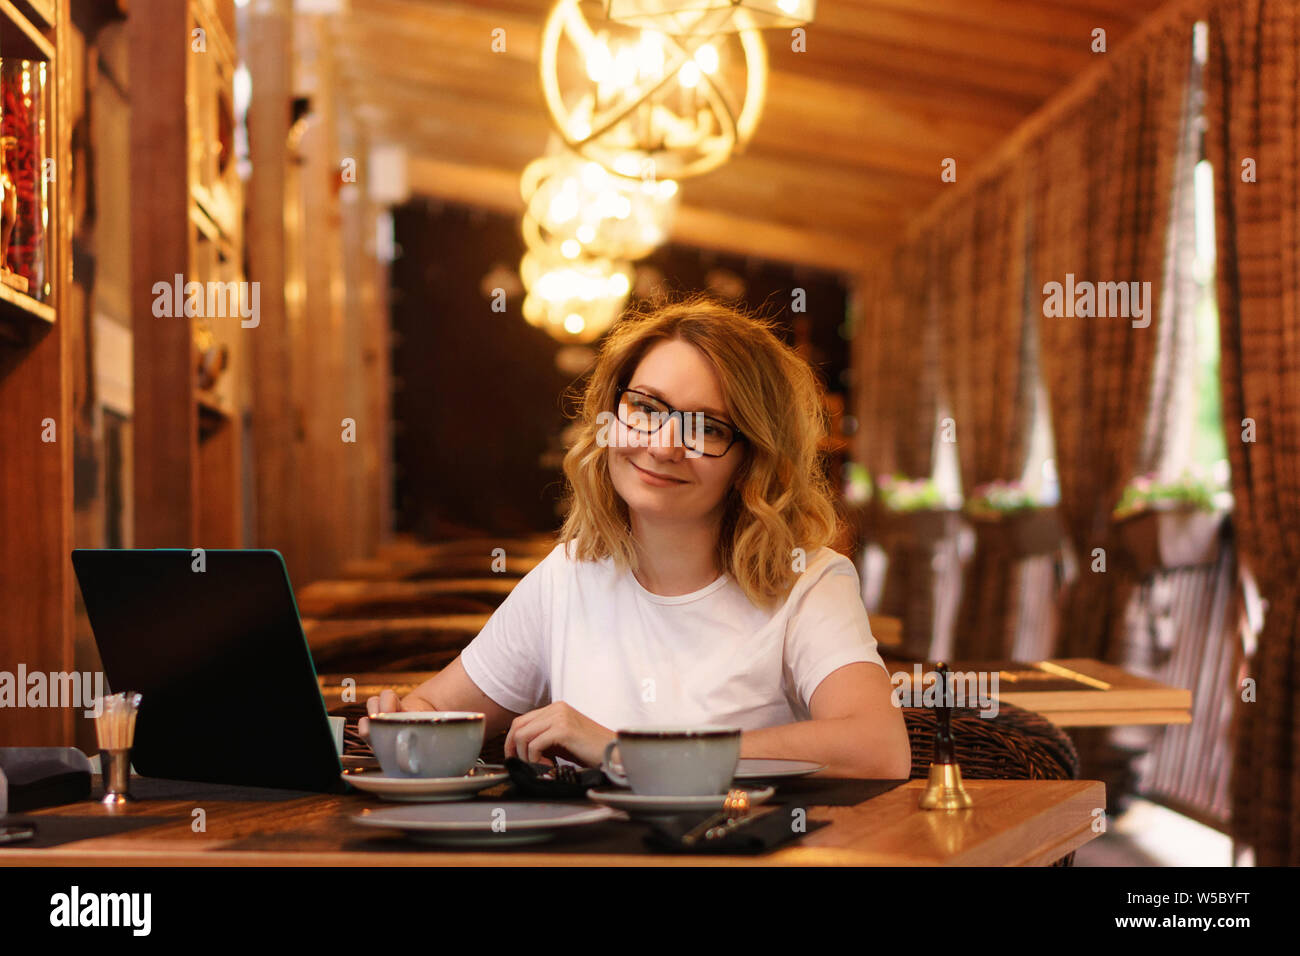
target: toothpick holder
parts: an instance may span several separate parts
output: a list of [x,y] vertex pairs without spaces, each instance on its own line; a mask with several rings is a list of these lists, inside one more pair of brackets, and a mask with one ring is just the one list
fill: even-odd
[[130,778],[130,756],[137,714],[142,697],[137,693],[120,693],[102,699],[99,703],[99,712],[95,719],[101,762],[101,771],[105,792],[101,801],[106,807],[113,808],[135,801],[129,790]]
[[130,748],[100,751],[102,777],[106,791],[101,801],[105,806],[114,807],[135,801],[129,790],[130,766]]

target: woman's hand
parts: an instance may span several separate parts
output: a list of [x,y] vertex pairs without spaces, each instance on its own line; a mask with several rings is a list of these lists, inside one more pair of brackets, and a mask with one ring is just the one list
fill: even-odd
[[518,716],[511,724],[504,746],[505,757],[517,756],[528,762],[545,762],[543,756],[558,756],[587,767],[598,767],[602,761],[606,744],[615,738],[614,732],[590,719],[564,702],[560,701]]
[[[368,697],[366,705],[368,715],[373,716],[378,713],[386,713],[399,712],[405,710],[402,704],[402,700],[394,690],[384,689],[379,696]],[[358,733],[364,739],[369,739],[369,721],[367,717],[361,717],[358,722]]]

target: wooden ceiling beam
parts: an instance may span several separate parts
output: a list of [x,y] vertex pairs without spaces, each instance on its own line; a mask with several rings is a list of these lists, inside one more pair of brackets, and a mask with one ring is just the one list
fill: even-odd
[[[834,30],[815,32],[817,24],[810,29],[808,53],[790,53],[779,32],[771,31],[764,39],[774,68],[774,81],[787,70],[816,72],[830,61],[837,73],[831,74],[836,86],[870,86],[866,79],[858,77],[858,68],[925,77],[942,77],[946,86],[998,91],[1018,100],[1029,93],[1041,98],[1050,94],[1073,72],[1058,53],[1040,58],[1041,68],[1009,63],[981,52],[986,43],[972,42],[979,32],[965,29],[966,46],[936,52],[905,37],[904,42]],[[490,10],[440,15],[433,13],[444,5],[432,4],[425,16],[395,24],[389,16],[363,8],[337,21],[334,36],[346,46],[372,51],[376,59],[398,58],[418,72],[443,73],[454,67],[479,71],[491,65],[489,58],[514,65],[536,63],[543,19],[533,21],[502,18]],[[495,26],[506,29],[506,53],[490,53],[489,38]],[[386,7],[405,6],[398,0],[366,0]]]
[[1027,2],[1023,0],[829,0],[837,8],[851,10],[862,19],[870,18],[883,11],[914,21],[919,32],[925,30],[931,21],[941,21],[1051,44],[1072,45],[1074,36],[1088,36],[1093,28],[1118,26],[1122,29],[1130,27],[1163,0],[1131,0],[1109,10],[1104,3],[1096,3],[1091,0],[1067,0],[1059,5],[1049,1]]
[[[939,163],[949,155],[958,159],[960,176],[984,164],[1023,121],[1098,59],[1089,49],[1091,29],[1105,27],[1112,47],[1163,0],[821,0],[805,53],[791,52],[783,30],[764,34],[771,68],[767,105],[753,142],[720,169],[684,183],[678,227],[712,249],[738,242],[749,255],[806,244],[805,261],[822,265],[880,255],[901,233],[904,225],[944,194]],[[438,187],[445,198],[493,207],[518,207],[517,182],[524,165],[543,152],[551,133],[536,75],[539,37],[554,0],[350,0],[348,15],[330,19],[328,28],[343,88],[375,139],[403,144],[427,189]],[[506,52],[491,52],[492,29],[506,30]]]
[[[775,260],[800,263],[848,273],[859,271],[865,261],[879,255],[886,244],[871,246],[837,235],[787,227],[769,221],[698,208],[684,202],[674,222],[670,241]],[[426,157],[414,157],[407,164],[408,183],[413,193],[490,209],[510,215],[520,215],[524,208],[518,192],[518,174],[514,171],[444,162]]]
[[[788,76],[769,90],[768,103],[750,149],[768,148],[788,156],[804,156],[803,173],[816,176],[815,164],[825,161],[851,165],[867,162],[879,169],[923,175],[935,171],[943,157],[981,155],[1018,124],[1015,115],[973,117],[944,112],[937,105],[924,112],[901,111],[891,100],[863,92],[836,96],[826,84]],[[400,66],[362,61],[346,56],[340,58],[346,83],[367,101],[392,111],[401,122],[436,118],[448,135],[457,136],[456,129],[499,136],[533,135],[540,151],[549,127],[539,93],[526,87],[509,92],[496,88],[494,96],[471,97],[468,90],[449,91],[439,86],[408,80]]]

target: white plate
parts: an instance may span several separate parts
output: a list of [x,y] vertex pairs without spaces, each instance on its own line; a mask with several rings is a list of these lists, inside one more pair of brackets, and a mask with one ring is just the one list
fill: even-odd
[[[638,816],[663,816],[683,813],[721,811],[727,794],[685,796],[649,795],[639,795],[622,788],[598,788],[587,791],[587,798],[593,801]],[[776,792],[772,786],[758,788],[745,788],[749,794],[751,806],[756,806],[768,800]]]
[[594,823],[617,817],[617,812],[609,808],[557,803],[527,802],[502,802],[498,804],[490,800],[472,802],[400,807],[364,812],[350,819],[360,825],[401,830],[410,838],[423,842],[458,845],[499,846],[538,842],[551,838],[557,829]]
[[447,778],[414,778],[392,777],[377,773],[344,773],[341,778],[359,789],[391,801],[406,802],[441,802],[463,800],[478,792],[508,779],[508,774],[501,772],[477,772],[470,774]]

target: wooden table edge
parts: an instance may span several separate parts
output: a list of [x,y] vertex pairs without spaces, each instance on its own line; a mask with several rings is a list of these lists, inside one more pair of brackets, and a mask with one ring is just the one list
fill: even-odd
[[[1026,857],[1010,857],[994,862],[977,858],[999,854],[995,844],[1011,835],[974,847],[964,856],[947,860],[919,859],[892,853],[840,847],[790,846],[765,855],[659,854],[624,854],[532,853],[441,850],[396,852],[248,850],[226,849],[234,840],[208,842],[201,848],[178,851],[167,847],[94,848],[97,837],[49,848],[25,849],[13,846],[0,850],[0,868],[24,866],[75,867],[156,866],[170,867],[209,866],[343,867],[364,866],[446,867],[517,866],[531,867],[724,866],[789,867],[822,866],[884,867],[1046,865],[1099,835],[1091,830],[1091,817],[1044,849],[1037,850]],[[1079,785],[1077,791],[1066,799],[1067,804],[1090,809],[1094,804],[1104,806],[1105,786],[1101,780],[1063,780],[1050,782]],[[897,789],[915,793],[924,787],[924,781],[912,780]],[[1057,806],[1042,813],[1061,812]],[[995,781],[971,781],[975,784]]]
[[1155,725],[1190,725],[1193,720],[1190,710],[1176,709],[1130,710],[1118,710],[1058,711],[1037,711],[1040,715],[1059,727],[1081,727]]

